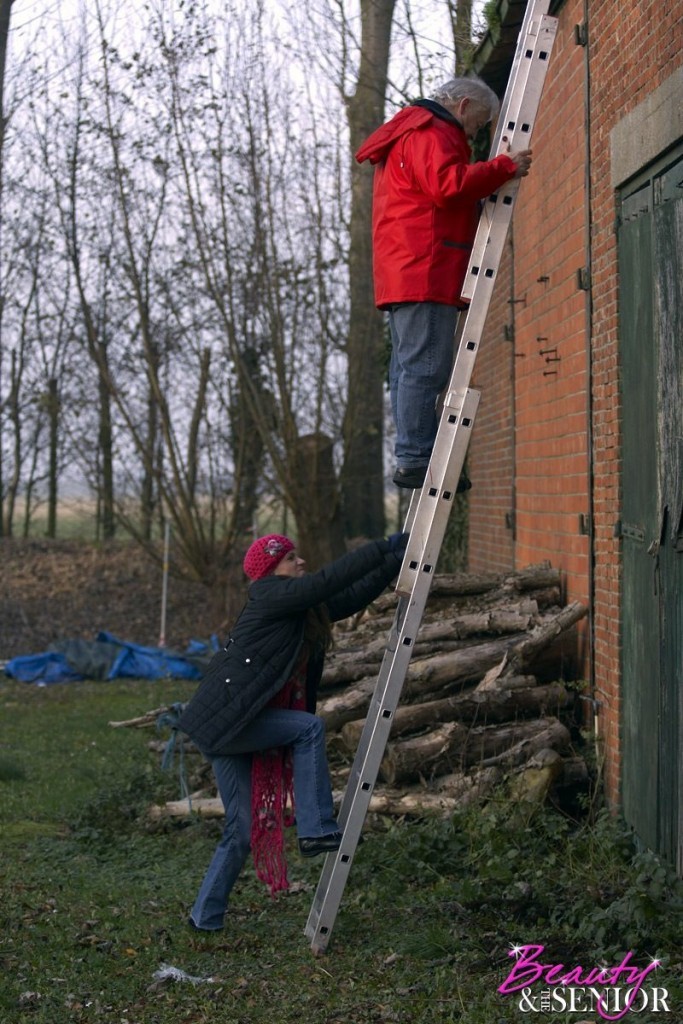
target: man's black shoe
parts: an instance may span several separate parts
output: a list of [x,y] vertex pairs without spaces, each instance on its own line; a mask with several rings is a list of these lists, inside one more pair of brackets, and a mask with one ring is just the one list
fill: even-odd
[[[393,482],[400,488],[418,489],[423,486],[428,466],[423,467],[397,468],[393,477]],[[463,471],[460,476],[456,490],[458,494],[468,491],[472,486],[471,482]]]
[[342,839],[342,832],[338,831],[320,837],[302,838],[298,839],[299,850],[302,857],[313,857],[323,853],[333,852],[339,849]]
[[417,489],[423,486],[428,466],[404,468],[397,467],[393,477],[393,481],[399,488],[413,489]]
[[193,931],[207,933],[212,933],[221,932],[224,930],[223,927],[215,928],[208,929],[202,928],[196,924],[191,917],[188,920],[188,925]]

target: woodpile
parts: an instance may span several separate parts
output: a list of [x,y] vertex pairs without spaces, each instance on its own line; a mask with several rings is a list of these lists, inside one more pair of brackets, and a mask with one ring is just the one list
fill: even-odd
[[[560,572],[545,564],[504,575],[459,574],[435,578],[391,733],[369,809],[371,814],[419,816],[450,813],[457,807],[484,800],[505,781],[508,793],[516,800],[540,802],[565,788],[585,787],[588,775],[584,761],[573,752],[570,728],[576,717],[575,691],[565,684],[575,679],[578,643],[576,624],[587,614],[580,603],[562,604]],[[360,616],[338,625],[319,693],[318,714],[325,720],[335,789],[341,792],[358,744],[394,616],[397,596],[389,591]],[[201,765],[190,783],[196,788],[191,798],[151,810],[154,817],[189,813],[222,814],[222,806],[215,793],[208,765]],[[167,708],[158,708],[141,718],[111,725],[150,727]]]

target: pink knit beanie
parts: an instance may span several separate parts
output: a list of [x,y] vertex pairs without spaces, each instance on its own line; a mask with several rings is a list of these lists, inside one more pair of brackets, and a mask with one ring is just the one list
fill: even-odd
[[252,580],[257,580],[271,573],[285,556],[289,552],[294,549],[295,543],[284,535],[270,534],[257,539],[251,545],[246,553],[243,564],[244,573]]

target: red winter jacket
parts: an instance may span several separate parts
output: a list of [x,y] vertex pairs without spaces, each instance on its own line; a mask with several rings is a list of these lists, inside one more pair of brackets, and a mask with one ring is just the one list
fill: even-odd
[[367,160],[376,165],[373,198],[373,263],[376,306],[382,308],[394,303],[428,301],[454,305],[466,304],[460,295],[478,222],[479,202],[515,176],[516,164],[505,154],[485,162],[471,163],[471,151],[461,124],[442,106],[432,101],[419,101],[416,105],[406,107],[369,136],[355,155],[359,163]]

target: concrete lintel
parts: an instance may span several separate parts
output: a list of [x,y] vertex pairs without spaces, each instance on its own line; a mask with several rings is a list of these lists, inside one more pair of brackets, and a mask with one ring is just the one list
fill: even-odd
[[616,189],[650,163],[669,147],[683,137],[683,64],[632,111],[620,120],[610,132],[611,160],[611,185]]

